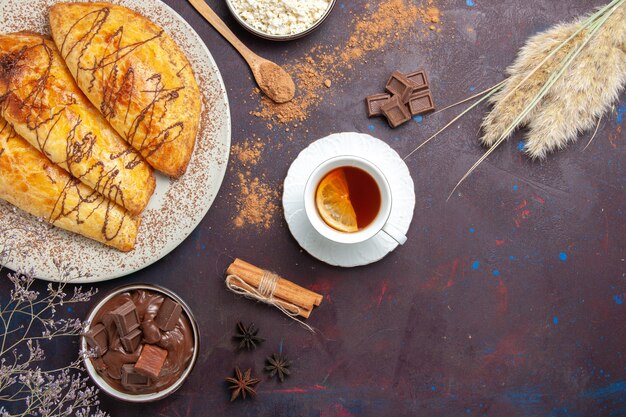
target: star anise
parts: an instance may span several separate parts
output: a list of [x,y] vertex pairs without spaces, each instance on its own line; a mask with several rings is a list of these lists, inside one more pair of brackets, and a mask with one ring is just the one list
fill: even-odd
[[267,358],[267,366],[264,368],[267,373],[268,371],[271,378],[277,375],[281,382],[283,382],[285,377],[290,375],[289,367],[291,363],[284,355],[280,354],[274,354]]
[[238,349],[244,349],[251,350],[256,348],[258,344],[259,344],[265,340],[257,336],[259,329],[257,329],[253,323],[246,327],[242,322],[237,322],[237,332],[234,337],[235,339],[239,339],[239,344]]
[[230,383],[229,389],[233,390],[231,397],[231,402],[238,398],[240,395],[245,401],[247,393],[252,397],[256,396],[256,392],[254,386],[260,382],[260,380],[256,378],[251,378],[251,369],[249,369],[243,373],[241,371],[239,367],[235,367],[235,377],[231,377],[225,378],[226,382]]

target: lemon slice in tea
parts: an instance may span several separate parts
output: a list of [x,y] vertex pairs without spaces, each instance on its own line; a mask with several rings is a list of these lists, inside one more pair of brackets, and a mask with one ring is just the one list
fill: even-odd
[[322,219],[330,226],[342,232],[354,232],[358,231],[357,218],[354,208],[350,199],[348,183],[343,169],[336,169],[324,177],[318,186],[316,192],[316,205]]

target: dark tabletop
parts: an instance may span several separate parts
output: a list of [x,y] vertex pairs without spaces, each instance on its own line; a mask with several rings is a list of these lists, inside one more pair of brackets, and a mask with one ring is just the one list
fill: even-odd
[[[99,298],[114,287],[136,281],[161,284],[179,293],[194,310],[202,333],[198,364],[181,390],[166,400],[148,405],[129,405],[101,395],[103,409],[115,416],[291,416],[314,417],[492,416],[626,416],[626,307],[624,153],[626,148],[624,132],[625,95],[604,123],[591,147],[583,151],[589,135],[543,162],[531,162],[518,150],[524,134],[519,132],[481,166],[447,203],[446,198],[456,182],[483,152],[475,136],[486,107],[474,112],[407,161],[415,183],[417,202],[407,244],[374,265],[350,269],[333,268],[310,257],[291,236],[279,209],[270,229],[248,226],[238,228],[233,224],[240,187],[237,174],[245,168],[233,157],[218,197],[204,220],[188,239],[161,261],[131,276],[98,284]],[[278,191],[295,155],[314,140],[334,132],[351,131],[369,133],[387,142],[403,156],[451,118],[454,112],[440,113],[391,131],[381,119],[367,119],[362,99],[375,92],[394,69],[409,70],[422,65],[430,76],[436,103],[442,108],[501,80],[505,69],[527,37],[558,22],[571,19],[607,1],[599,0],[440,0],[436,2],[444,15],[440,33],[429,36],[406,34],[400,44],[376,51],[354,65],[354,76],[335,82],[323,105],[297,127],[268,129],[266,120],[248,114],[258,108],[258,99],[250,95],[254,83],[239,56],[184,0],[167,0],[196,30],[208,46],[221,71],[230,98],[234,145],[254,137],[268,138],[257,165],[249,169]],[[227,293],[222,271],[233,257],[240,257],[323,293],[326,299],[308,321],[321,332],[313,336],[272,309]],[[352,19],[364,10],[365,0],[341,2],[321,29],[303,40],[278,44],[254,38],[238,26],[221,0],[208,1],[250,48],[280,63],[296,63],[313,45],[345,42]],[[224,380],[237,364],[261,374],[264,358],[281,348],[293,360],[292,376],[282,384],[262,377],[256,400],[230,403]],[[238,320],[257,323],[266,342],[250,354],[237,352],[231,338]],[[54,357],[72,360],[78,351],[76,339],[53,342]],[[61,315],[85,314],[88,304],[71,313],[62,310]],[[11,283],[1,280],[0,290],[5,298]]]

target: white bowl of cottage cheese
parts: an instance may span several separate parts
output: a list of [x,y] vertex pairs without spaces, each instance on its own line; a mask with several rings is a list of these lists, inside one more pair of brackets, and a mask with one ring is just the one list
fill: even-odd
[[284,41],[300,38],[310,33],[322,24],[334,7],[336,0],[226,0],[226,4],[238,22],[246,29],[256,35],[266,39]]

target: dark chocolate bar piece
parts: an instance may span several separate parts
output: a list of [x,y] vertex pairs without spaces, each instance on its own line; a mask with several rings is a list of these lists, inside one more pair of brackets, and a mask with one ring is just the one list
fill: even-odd
[[155,345],[145,344],[142,349],[141,353],[137,362],[134,366],[135,371],[152,378],[158,378],[164,363],[168,354],[168,351]]
[[94,349],[97,355],[100,356],[104,355],[108,349],[108,338],[105,326],[99,323],[89,329],[84,335],[86,341],[89,346]]
[[411,98],[409,102],[409,107],[410,111],[413,116],[427,113],[435,110],[433,99],[430,90],[414,93]]
[[174,329],[180,317],[182,311],[182,307],[177,303],[173,300],[169,298],[165,298],[159,309],[154,321],[159,328],[164,331],[170,331]]
[[424,90],[429,88],[429,83],[428,78],[424,70],[418,70],[411,73],[405,75],[408,80],[412,81],[415,85],[414,92]]
[[150,379],[146,376],[141,374],[136,371],[133,364],[126,364],[122,366],[121,378],[121,382],[124,387],[132,390],[134,388],[146,387],[150,385]]
[[127,301],[126,303],[111,312],[111,314],[117,327],[118,332],[121,337],[125,336],[131,332],[139,327],[140,323],[135,304],[131,301]]
[[366,97],[367,108],[368,112],[368,117],[373,117],[382,115],[381,108],[391,97],[391,95],[384,93],[380,94],[376,94]]
[[114,321],[113,317],[111,313],[107,313],[102,316],[101,320],[105,327],[107,332],[108,338],[108,344],[111,349],[115,349],[115,344],[119,342],[117,327]]
[[415,84],[405,76],[398,71],[394,71],[391,76],[386,85],[386,90],[392,94],[398,96],[401,102],[405,104],[409,101],[410,97],[414,90]]
[[138,328],[132,331],[127,335],[120,338],[121,343],[125,350],[129,353],[135,352],[141,341],[142,331]]
[[382,112],[388,120],[389,125],[393,128],[395,128],[408,121],[411,119],[411,115],[407,105],[401,102],[398,96],[393,96],[386,104],[381,107]]

